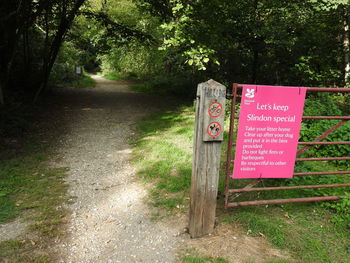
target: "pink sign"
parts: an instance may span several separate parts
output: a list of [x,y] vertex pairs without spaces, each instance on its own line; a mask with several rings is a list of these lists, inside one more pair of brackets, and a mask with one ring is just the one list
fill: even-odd
[[293,174],[303,110],[306,91],[306,88],[292,87],[271,86],[243,85],[237,140],[234,164],[233,178],[291,178]]

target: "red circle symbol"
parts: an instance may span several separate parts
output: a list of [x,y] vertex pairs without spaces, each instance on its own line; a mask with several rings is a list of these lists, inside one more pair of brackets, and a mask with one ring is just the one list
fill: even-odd
[[208,125],[207,132],[209,136],[214,138],[219,136],[222,132],[222,129],[221,124],[220,124],[217,122],[212,122]]
[[223,110],[222,104],[218,102],[215,102],[211,103],[208,109],[208,111],[209,115],[213,118],[217,118],[218,117],[222,114]]

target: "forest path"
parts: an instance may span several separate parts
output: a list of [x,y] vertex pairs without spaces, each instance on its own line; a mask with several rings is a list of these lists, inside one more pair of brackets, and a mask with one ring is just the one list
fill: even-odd
[[184,220],[174,222],[164,221],[154,221],[150,219],[151,213],[144,201],[146,190],[144,186],[135,180],[135,168],[130,164],[131,152],[130,140],[134,132],[134,124],[145,116],[155,111],[159,103],[155,97],[129,90],[126,83],[107,80],[98,76],[93,76],[97,83],[96,88],[82,89],[67,89],[63,91],[65,107],[64,117],[67,126],[61,140],[59,154],[60,158],[55,165],[69,167],[68,176],[66,180],[69,185],[69,194],[74,198],[68,208],[71,213],[68,219],[65,240],[58,240],[53,249],[57,257],[57,262],[71,263],[144,262],[174,262],[177,247],[187,239],[186,235],[178,235],[187,224]]

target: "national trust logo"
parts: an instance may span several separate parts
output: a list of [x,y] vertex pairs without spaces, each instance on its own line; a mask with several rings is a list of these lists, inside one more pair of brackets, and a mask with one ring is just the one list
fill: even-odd
[[254,98],[255,96],[255,90],[253,89],[247,89],[246,92],[245,97],[250,98]]

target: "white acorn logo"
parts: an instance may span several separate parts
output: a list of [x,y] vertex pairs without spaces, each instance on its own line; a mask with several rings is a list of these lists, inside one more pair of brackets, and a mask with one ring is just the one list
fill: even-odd
[[246,92],[245,96],[249,98],[254,98],[255,94],[254,92],[256,91],[253,89],[247,89]]

